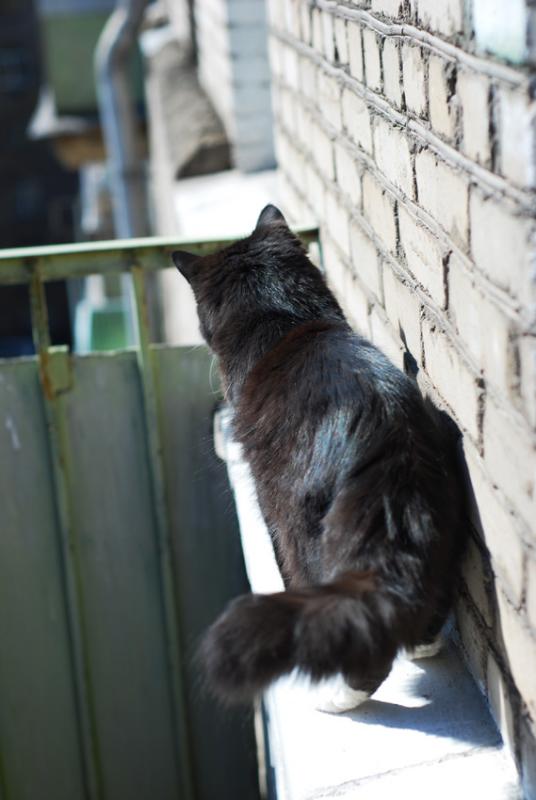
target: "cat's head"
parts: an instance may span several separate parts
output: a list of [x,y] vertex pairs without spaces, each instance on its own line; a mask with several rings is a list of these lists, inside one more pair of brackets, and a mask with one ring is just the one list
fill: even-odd
[[295,318],[297,322],[317,318],[325,308],[340,314],[340,310],[316,267],[311,264],[298,237],[290,230],[282,213],[272,204],[262,210],[252,234],[215,254],[201,257],[181,250],[171,254],[175,265],[191,285],[196,299],[202,334],[210,346],[218,353],[220,342],[230,331],[246,324],[251,327],[256,319],[286,317]]

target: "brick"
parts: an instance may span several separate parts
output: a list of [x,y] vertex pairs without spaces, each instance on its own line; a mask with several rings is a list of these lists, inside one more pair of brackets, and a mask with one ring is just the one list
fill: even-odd
[[334,27],[333,23],[334,19],[333,15],[327,11],[323,11],[321,16],[322,30],[322,50],[323,54],[330,63],[333,63],[335,59],[335,50]]
[[305,172],[305,184],[307,197],[313,208],[317,218],[321,220],[325,219],[326,197],[326,192],[324,183],[314,168],[308,163]]
[[300,197],[291,181],[283,172],[280,178],[279,184],[281,200],[281,204],[285,214],[290,221],[293,221],[302,218],[306,215],[308,210],[301,197]]
[[339,82],[332,76],[320,71],[318,77],[318,99],[319,107],[324,118],[339,132],[342,130],[341,88]]
[[513,322],[478,286],[473,276],[469,275],[456,257],[452,256],[449,263],[449,303],[451,319],[469,354],[483,371],[485,378],[507,396],[512,386],[514,369],[512,344]]
[[536,556],[533,556],[527,559],[527,596],[526,603],[528,620],[533,631],[536,633]]
[[399,110],[402,105],[402,88],[401,81],[400,52],[398,42],[390,38],[386,38],[384,44],[382,57],[383,61],[384,92],[389,101]]
[[399,227],[401,244],[409,270],[440,307],[444,307],[446,302],[444,280],[443,251],[441,246],[432,232],[400,206],[399,211]]
[[357,163],[344,146],[339,143],[335,143],[336,178],[338,185],[354,206],[359,207],[361,203],[361,179]]
[[347,317],[354,330],[366,338],[370,339],[369,315],[369,301],[366,293],[356,275],[352,273],[349,277],[347,288],[346,309]]
[[413,196],[413,185],[412,158],[407,138],[399,128],[394,126],[382,118],[378,116],[375,121],[374,132],[375,158],[377,166],[387,179],[409,197]]
[[299,75],[298,54],[290,47],[285,47],[283,60],[284,68],[283,76],[286,84],[296,90],[299,90]]
[[498,407],[488,395],[484,420],[484,460],[489,474],[509,499],[518,512],[522,515],[529,525],[535,518],[534,487],[535,473],[535,455],[534,436],[523,420],[518,420],[511,408],[508,413]]
[[402,0],[372,0],[371,11],[374,13],[382,14],[389,17],[396,18],[400,16],[403,4]]
[[[305,44],[310,45],[312,41],[312,23],[311,8],[308,3],[300,3],[300,17],[301,39]],[[268,7],[272,4],[268,3]]]
[[364,78],[363,63],[363,52],[362,33],[361,26],[357,23],[347,21],[347,33],[349,58],[350,75],[362,83]]
[[447,36],[451,36],[463,30],[463,0],[432,0],[418,0],[417,7],[418,22],[430,30]]
[[328,284],[341,305],[345,295],[347,286],[346,275],[348,271],[344,263],[339,250],[328,233],[323,239],[323,260]]
[[314,124],[309,111],[300,104],[296,108],[297,132],[297,138],[303,149],[307,152],[311,151],[312,139],[311,132]]
[[500,157],[501,173],[508,179],[520,186],[531,188],[535,186],[536,178],[534,152],[536,143],[534,130],[535,120],[535,114],[534,105],[529,98],[528,89],[516,91],[502,86],[498,91],[499,124],[500,136]]
[[326,199],[326,222],[331,236],[346,258],[350,259],[349,226],[349,216],[347,211],[332,192],[328,192]]
[[385,266],[383,276],[384,280],[385,308],[393,327],[399,334],[402,341],[406,341],[408,349],[417,362],[420,362],[421,356],[420,318],[421,306],[420,300],[411,287],[404,283],[394,273],[390,267]]
[[268,40],[268,49],[269,59],[272,75],[278,77],[282,75],[283,69],[283,59],[282,54],[283,48],[280,42],[274,36],[270,36]]
[[418,198],[420,205],[438,221],[455,242],[465,248],[468,238],[468,179],[440,160],[431,152],[426,150],[416,155],[416,174]]
[[519,296],[526,295],[530,266],[529,262],[531,226],[530,221],[521,217],[516,217],[507,205],[492,198],[487,198],[473,189],[470,200],[471,235],[471,249],[476,266],[497,285]]
[[325,176],[331,180],[333,180],[335,176],[334,158],[332,141],[318,124],[315,124],[313,128],[313,155],[316,163],[322,171]]
[[430,120],[433,130],[451,142],[455,137],[456,133],[458,105],[455,93],[456,77],[456,67],[453,63],[431,53],[429,63],[429,108]]
[[313,8],[311,16],[312,38],[312,45],[314,50],[318,53],[323,53],[323,38],[322,13],[319,8]]
[[369,110],[365,102],[353,92],[347,89],[343,89],[342,102],[343,123],[353,141],[365,150],[369,155],[372,151],[372,138],[371,119]]
[[488,697],[492,713],[504,743],[512,754],[515,748],[515,728],[514,715],[509,695],[509,688],[503,675],[500,670],[496,661],[491,654],[488,654],[487,669],[487,683]]
[[444,399],[449,405],[462,426],[475,441],[478,436],[479,400],[480,392],[474,377],[453,347],[449,339],[432,324],[428,320],[424,320],[422,325],[426,372]]
[[536,662],[536,642],[523,623],[518,611],[511,605],[502,592],[498,590],[497,595],[499,619],[499,628],[498,633],[503,641],[509,667],[516,685],[532,716],[536,719],[536,670],[534,666]]
[[493,624],[493,613],[488,592],[488,587],[491,581],[491,570],[488,557],[484,555],[480,548],[473,539],[469,538],[465,551],[462,566],[462,576],[471,599],[487,627],[491,628]]
[[[299,38],[301,34],[300,27],[300,23],[299,2],[296,0],[291,0],[283,4],[284,15],[285,29],[294,36]],[[246,6],[249,10],[250,14],[261,11],[262,13],[262,8],[256,8],[256,4],[251,3]],[[228,5],[230,13],[233,4]]]
[[484,470],[482,459],[471,446],[467,445],[465,449],[466,461],[482,534],[486,546],[490,553],[494,572],[498,575],[508,594],[514,602],[520,604],[523,590],[523,546],[517,521],[514,515],[506,509],[499,497],[498,492]]
[[397,366],[401,369],[403,368],[403,355],[404,351],[399,338],[388,321],[382,309],[375,305],[370,312],[369,320],[372,342]]
[[380,47],[380,37],[370,28],[363,29],[363,45],[366,85],[373,91],[381,91],[382,80]]
[[489,79],[485,75],[469,72],[458,72],[457,91],[462,113],[462,150],[468,157],[485,166],[489,167],[491,160],[490,118],[490,107],[489,103],[490,93]]
[[316,101],[317,95],[317,82],[320,70],[308,57],[301,57],[299,60],[300,86],[302,92],[305,97],[312,101]]
[[368,292],[374,295],[381,300],[382,296],[382,287],[380,263],[377,251],[373,243],[357,223],[351,221],[350,228],[350,240],[353,272],[358,277],[360,281],[366,288]]
[[345,19],[341,18],[335,18],[334,23],[334,29],[335,41],[337,52],[338,63],[345,65],[349,63],[349,56],[347,32],[347,24]]
[[420,116],[424,116],[426,111],[426,98],[425,65],[423,53],[420,47],[408,44],[404,44],[402,48],[402,60],[403,82],[406,105],[409,110]]
[[395,203],[391,196],[380,186],[370,173],[365,172],[363,178],[363,202],[365,215],[385,249],[393,253],[396,252],[397,242],[397,234],[395,212]]
[[283,89],[281,89],[278,94],[278,105],[277,112],[286,130],[294,136],[297,132],[298,128],[297,117],[297,107],[292,93]]

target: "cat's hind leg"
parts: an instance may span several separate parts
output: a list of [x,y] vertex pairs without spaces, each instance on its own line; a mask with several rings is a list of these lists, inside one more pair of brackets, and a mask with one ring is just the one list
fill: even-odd
[[314,703],[316,710],[327,713],[343,713],[357,707],[367,700],[370,696],[369,692],[357,689],[353,689],[346,681],[343,676],[339,674],[333,678],[323,681],[312,688]]
[[356,674],[344,676],[340,674],[333,679],[319,684],[316,690],[318,692],[316,706],[317,710],[329,713],[343,713],[357,707],[370,698],[388,676],[391,670],[394,658],[390,656],[382,660],[382,663],[371,669],[365,674]]

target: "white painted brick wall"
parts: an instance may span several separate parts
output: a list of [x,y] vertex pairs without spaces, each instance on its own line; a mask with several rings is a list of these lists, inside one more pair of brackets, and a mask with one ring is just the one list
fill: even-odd
[[368,28],[363,31],[363,47],[365,71],[365,80],[368,87],[375,91],[380,91],[382,86],[381,59],[380,51],[381,39],[373,30]]
[[[528,71],[511,66],[527,52],[526,0],[514,0],[506,6],[498,0],[406,0],[367,0],[311,6],[307,0],[291,0],[299,5],[299,34],[294,14],[281,25],[278,12],[272,15],[274,50],[275,93],[279,129],[289,130],[280,157],[286,199],[295,216],[313,210],[321,224],[327,273],[352,323],[379,346],[399,367],[404,367],[402,335],[417,365],[419,386],[453,417],[464,435],[463,446],[475,502],[475,532],[467,554],[456,615],[467,661],[489,702],[503,736],[515,752],[530,800],[536,799],[536,671],[528,666],[536,662],[536,310],[536,248],[534,104]],[[287,71],[285,50],[294,48],[299,56],[300,86],[296,89],[293,63]],[[495,55],[514,55],[508,68],[498,62]],[[385,22],[404,23],[402,27],[385,27]],[[495,57],[481,56],[487,46]],[[515,17],[523,9],[523,26]]]
[[349,67],[350,75],[362,83],[364,78],[363,63],[363,50],[362,29],[360,25],[352,21],[345,22],[347,33],[348,50],[349,58]]
[[355,207],[359,207],[361,202],[361,177],[356,158],[350,154],[346,147],[338,143],[335,146],[336,180],[341,189],[347,196],[350,203]]
[[[264,3],[260,0],[244,3],[233,0],[199,0],[194,6],[198,52],[198,72],[200,81],[221,119],[231,145],[235,165],[244,172],[272,167],[275,163],[270,94],[267,90],[270,73],[268,57],[266,15]],[[276,72],[283,71],[294,86],[298,87],[297,55],[291,47],[277,53],[271,48]],[[261,115],[265,122],[252,133],[252,127]],[[247,94],[242,91],[245,84],[255,90]],[[297,34],[297,26],[292,28]]]
[[357,223],[353,222],[350,226],[350,238],[353,270],[355,274],[371,293],[381,300],[382,297],[382,286],[380,260],[376,248],[368,237]]
[[429,105],[430,119],[433,129],[443,137],[450,141],[454,140],[457,128],[458,101],[452,89],[451,84],[454,76],[455,81],[455,67],[454,63],[432,53],[429,62]]
[[375,119],[374,130],[375,161],[379,169],[392,184],[411,198],[413,194],[413,181],[412,158],[410,148],[410,143],[401,129],[395,127],[386,120],[379,116]]
[[487,76],[463,70],[458,72],[457,91],[462,113],[462,150],[470,158],[480,164],[490,166],[492,143],[490,139],[490,108],[489,103],[490,83]]
[[401,246],[409,269],[416,279],[431,296],[441,309],[446,304],[444,271],[444,252],[441,245],[427,227],[401,206],[399,210],[399,222]]
[[369,110],[364,100],[355,94],[352,90],[344,88],[342,96],[342,106],[343,124],[351,139],[368,153],[372,153],[372,138],[371,115]]
[[397,233],[395,211],[395,203],[392,197],[376,180],[370,173],[365,172],[363,179],[363,194],[364,214],[385,250],[395,253],[397,245]]
[[402,60],[403,82],[406,105],[409,110],[420,116],[424,115],[426,110],[426,95],[425,64],[423,52],[421,46],[410,44],[404,44],[402,48]]
[[416,175],[418,198],[419,203],[434,219],[438,221],[455,242],[463,247],[467,246],[469,225],[468,214],[468,180],[461,172],[449,166],[431,151],[424,150],[416,155]]
[[400,56],[400,50],[398,42],[395,40],[387,38],[384,43],[383,52],[384,93],[389,101],[396,109],[400,109],[402,105],[402,90],[401,79]]
[[463,0],[417,0],[418,18],[418,22],[425,28],[437,32],[446,36],[450,36],[462,30],[464,14],[464,7]]
[[476,267],[480,270],[499,286],[518,296],[524,295],[528,288],[531,253],[529,245],[533,227],[528,220],[518,215],[515,209],[494,197],[485,195],[475,189],[471,194],[470,203],[471,227],[471,251]]

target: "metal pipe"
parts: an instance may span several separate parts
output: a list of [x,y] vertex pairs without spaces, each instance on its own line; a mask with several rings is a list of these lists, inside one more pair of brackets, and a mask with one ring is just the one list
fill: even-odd
[[130,65],[147,0],[117,0],[116,8],[109,18],[99,38],[95,54],[95,69],[100,118],[107,151],[115,229],[117,238],[129,238],[135,236],[142,236],[147,233],[147,211],[144,172],[137,135],[137,123],[130,83]]

